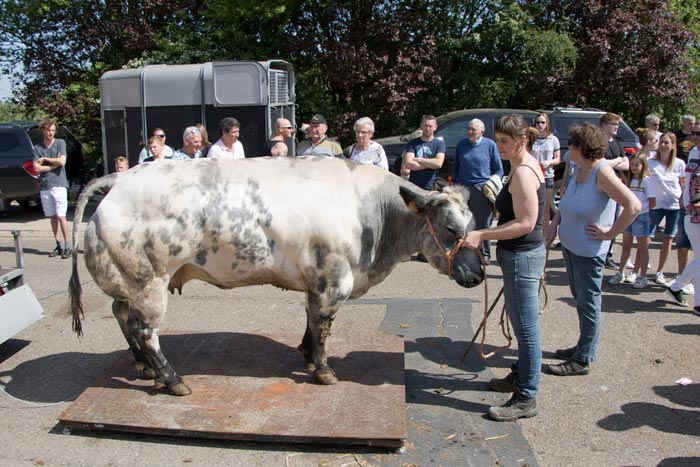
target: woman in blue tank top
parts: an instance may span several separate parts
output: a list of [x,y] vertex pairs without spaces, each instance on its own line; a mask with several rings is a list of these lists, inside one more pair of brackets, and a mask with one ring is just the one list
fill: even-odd
[[[604,158],[609,143],[598,127],[587,123],[572,126],[569,131],[569,143],[570,161],[576,165],[575,171],[569,179],[565,193],[560,202],[559,209],[544,235],[549,243],[559,234],[571,292],[575,301],[579,319],[580,337],[575,347],[556,350],[557,357],[565,359],[563,363],[549,366],[549,370],[555,375],[564,376],[589,374],[589,364],[595,360],[601,324],[602,285],[605,258],[611,239],[620,234],[635,219],[641,208],[639,200],[619,178]],[[614,219],[615,203],[619,204],[623,209],[617,220]]]
[[538,292],[539,280],[543,272],[545,260],[545,251],[541,229],[546,189],[543,173],[537,160],[527,151],[528,125],[520,115],[506,115],[495,124],[495,143],[502,159],[510,161],[511,167],[508,180],[496,199],[496,207],[500,213],[498,226],[470,232],[465,239],[466,247],[477,249],[483,240],[497,240],[497,259],[503,273],[504,293],[506,309],[518,343],[518,361],[513,364],[511,373],[504,378],[491,380],[490,388],[499,392],[514,392],[513,396],[503,406],[489,407],[489,418],[499,421],[508,421],[537,415],[536,395],[538,391],[542,355],[539,326],[539,309]]

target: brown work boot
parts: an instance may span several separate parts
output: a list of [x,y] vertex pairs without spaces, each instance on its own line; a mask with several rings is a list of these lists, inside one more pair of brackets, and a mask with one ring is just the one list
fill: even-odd
[[511,398],[503,405],[499,407],[489,407],[488,416],[495,421],[513,421],[520,418],[525,418],[534,417],[538,412],[536,399],[526,397],[516,392],[515,392]]
[[491,379],[489,387],[492,391],[499,392],[507,393],[511,392],[515,392],[515,374],[511,371],[506,377],[502,378],[497,378]]

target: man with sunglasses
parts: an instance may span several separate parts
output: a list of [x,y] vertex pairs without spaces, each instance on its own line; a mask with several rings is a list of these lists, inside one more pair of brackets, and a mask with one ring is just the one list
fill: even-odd
[[[158,138],[162,141],[163,145],[162,156],[165,158],[171,158],[174,153],[174,149],[171,147],[165,144],[166,138],[165,131],[161,128],[155,127],[151,135]],[[139,155],[139,163],[142,163],[147,158],[155,156],[150,152],[146,146],[144,146]]]
[[289,156],[289,140],[290,142],[293,134],[293,126],[289,120],[285,118],[278,118],[275,122],[275,134],[263,144],[262,156],[283,157]]

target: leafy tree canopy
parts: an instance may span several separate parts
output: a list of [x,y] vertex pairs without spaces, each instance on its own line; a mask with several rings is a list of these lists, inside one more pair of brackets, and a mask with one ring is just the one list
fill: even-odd
[[646,113],[657,112],[674,127],[681,112],[700,112],[700,43],[700,2],[693,0],[583,0],[575,3],[553,0],[397,0],[350,0],[346,2],[324,2],[320,0],[199,0],[0,0],[0,69],[11,76],[16,90],[16,103],[57,116],[89,146],[86,152],[98,159],[100,142],[98,78],[108,70],[154,63],[199,63],[212,60],[263,60],[279,58],[293,62],[296,71],[299,121],[318,111],[330,118],[332,132],[349,140],[353,120],[368,115],[376,122],[377,136],[395,134],[416,126],[422,113],[441,113],[459,108],[486,106],[537,108],[549,102],[590,106],[623,113],[631,123],[640,123]]

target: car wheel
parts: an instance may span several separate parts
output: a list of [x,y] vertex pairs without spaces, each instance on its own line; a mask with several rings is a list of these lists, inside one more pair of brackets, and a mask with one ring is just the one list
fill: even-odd
[[552,197],[550,207],[550,219],[554,217],[557,213],[559,204],[561,197],[562,180],[561,179],[554,182]]

